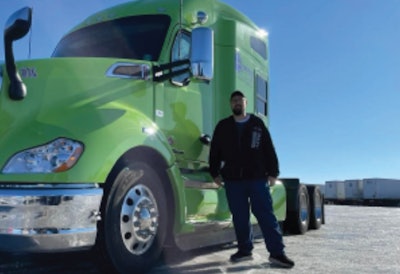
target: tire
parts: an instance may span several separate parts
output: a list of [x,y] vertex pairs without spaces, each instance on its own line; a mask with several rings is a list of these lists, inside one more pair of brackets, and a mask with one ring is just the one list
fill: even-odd
[[306,186],[300,184],[297,190],[296,205],[294,210],[288,212],[287,220],[286,223],[290,233],[295,234],[304,234],[308,230],[310,217],[309,202],[309,197],[308,192]]
[[315,186],[316,187],[311,187],[308,189],[310,200],[310,219],[309,228],[312,229],[319,229],[321,226],[323,222],[323,200],[321,191],[319,187]]
[[167,207],[165,193],[163,189],[162,182],[157,174],[151,167],[144,163],[136,163],[121,168],[112,183],[111,187],[105,190],[105,199],[102,206],[102,220],[99,227],[98,241],[101,249],[101,253],[105,256],[107,269],[113,272],[124,273],[140,273],[145,272],[150,269],[159,258],[165,242],[167,231]]

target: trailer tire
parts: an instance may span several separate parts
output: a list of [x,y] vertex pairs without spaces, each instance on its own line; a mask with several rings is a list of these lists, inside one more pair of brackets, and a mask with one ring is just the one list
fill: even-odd
[[310,219],[309,228],[312,229],[319,229],[321,226],[323,222],[323,197],[320,188],[317,186],[313,186],[308,188],[308,190],[310,201]]
[[305,185],[300,184],[297,190],[296,205],[294,210],[288,212],[287,220],[285,224],[288,228],[290,233],[297,234],[304,234],[308,230],[310,217],[309,202],[309,197],[307,189]]
[[167,231],[167,206],[165,192],[158,174],[151,167],[144,163],[139,162],[120,168],[109,190],[105,194],[106,199],[103,203],[102,208],[102,220],[100,224],[98,240],[100,244],[102,253],[105,256],[107,268],[113,272],[124,273],[140,273],[145,272],[150,269],[159,258],[165,242]]

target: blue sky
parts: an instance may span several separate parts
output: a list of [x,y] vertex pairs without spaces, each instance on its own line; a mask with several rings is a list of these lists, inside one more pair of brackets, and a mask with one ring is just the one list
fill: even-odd
[[[270,42],[270,128],[280,162],[282,177],[299,177],[302,182],[322,184],[328,180],[358,179],[376,177],[400,179],[400,5],[400,0],[272,0],[264,1],[224,0],[229,4],[243,12],[258,25],[268,31]],[[7,18],[14,11],[23,6],[34,7],[31,58],[48,57],[63,34],[93,12],[127,1],[117,0],[0,0],[0,26],[4,27]],[[15,43],[16,59],[25,59],[29,56],[28,37]],[[1,40],[0,49],[0,59],[4,59],[4,46]]]

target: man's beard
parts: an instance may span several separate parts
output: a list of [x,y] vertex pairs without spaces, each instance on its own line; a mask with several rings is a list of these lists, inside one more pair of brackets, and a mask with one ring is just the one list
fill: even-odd
[[239,107],[234,107],[232,110],[233,114],[237,116],[242,115],[243,113],[243,108]]

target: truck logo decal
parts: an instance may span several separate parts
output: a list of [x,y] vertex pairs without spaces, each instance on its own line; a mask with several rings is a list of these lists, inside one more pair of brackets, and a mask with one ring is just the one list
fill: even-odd
[[30,67],[24,67],[19,70],[21,77],[26,78],[35,78],[37,77],[37,73],[36,68]]

